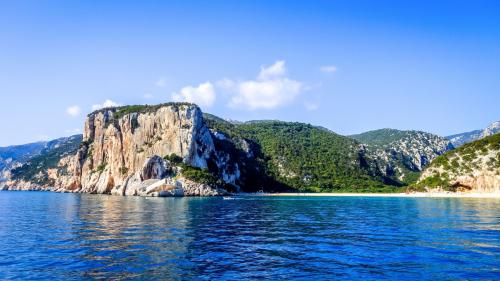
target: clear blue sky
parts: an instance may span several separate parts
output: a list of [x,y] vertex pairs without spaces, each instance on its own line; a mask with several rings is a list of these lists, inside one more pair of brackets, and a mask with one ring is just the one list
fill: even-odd
[[274,119],[305,122],[323,126],[341,134],[350,134],[378,128],[416,129],[446,135],[484,127],[500,117],[500,1],[320,1],[0,1],[0,70],[1,124],[0,145],[17,144],[72,134],[82,128],[85,116],[94,106],[108,100],[121,104],[159,103],[175,100],[189,100],[201,103],[203,110],[227,118],[239,120]]

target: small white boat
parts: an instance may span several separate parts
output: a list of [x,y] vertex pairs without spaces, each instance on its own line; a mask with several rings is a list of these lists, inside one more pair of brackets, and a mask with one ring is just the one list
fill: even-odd
[[236,198],[232,197],[223,197],[223,200],[236,200]]

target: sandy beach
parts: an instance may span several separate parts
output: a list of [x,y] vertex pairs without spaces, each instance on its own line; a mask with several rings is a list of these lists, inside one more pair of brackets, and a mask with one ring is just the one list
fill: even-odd
[[462,193],[440,192],[417,192],[415,193],[270,193],[252,194],[250,195],[265,196],[307,196],[330,197],[400,197],[423,198],[500,198],[500,193]]

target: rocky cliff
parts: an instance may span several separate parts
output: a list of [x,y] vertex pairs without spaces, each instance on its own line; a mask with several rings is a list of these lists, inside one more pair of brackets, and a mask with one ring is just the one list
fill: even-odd
[[[49,181],[45,182],[29,181],[18,179],[10,183],[11,188],[26,189],[55,189],[61,191],[129,195],[217,195],[225,192],[217,186],[203,183],[203,178],[197,183],[184,176],[184,171],[196,171],[198,176],[211,165],[217,165],[217,157],[211,133],[204,123],[201,111],[196,105],[179,103],[154,106],[133,106],[103,109],[90,114],[85,122],[83,140],[75,155],[70,155],[61,159],[57,168],[47,172]],[[234,184],[237,177],[226,176],[223,184]],[[171,156],[179,157],[180,161],[175,163],[167,159]],[[224,166],[219,171],[225,173]]]
[[378,164],[379,169],[383,174],[405,183],[410,183],[417,180],[420,172],[434,159],[449,150],[453,149],[453,145],[447,140],[439,136],[424,132],[418,131],[403,131],[392,129],[382,129],[355,135],[350,136],[360,141],[366,145],[367,154],[374,158]]
[[500,133],[485,137],[479,140],[466,144],[455,150],[448,152],[434,160],[428,168],[422,174],[416,186],[429,190],[432,189],[441,189],[451,191],[474,192],[500,193]]

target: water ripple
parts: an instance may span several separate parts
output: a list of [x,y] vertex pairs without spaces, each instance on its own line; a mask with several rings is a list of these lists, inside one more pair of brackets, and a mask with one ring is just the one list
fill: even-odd
[[111,279],[116,280],[151,279],[184,280],[246,280],[277,279],[306,280],[356,279],[371,280],[459,280],[463,279],[500,280],[500,199],[466,199],[329,197],[321,198],[292,197],[288,198],[249,197],[238,200],[223,200],[219,198],[145,198],[29,192],[0,192],[0,279],[38,280],[42,279],[61,280]]

